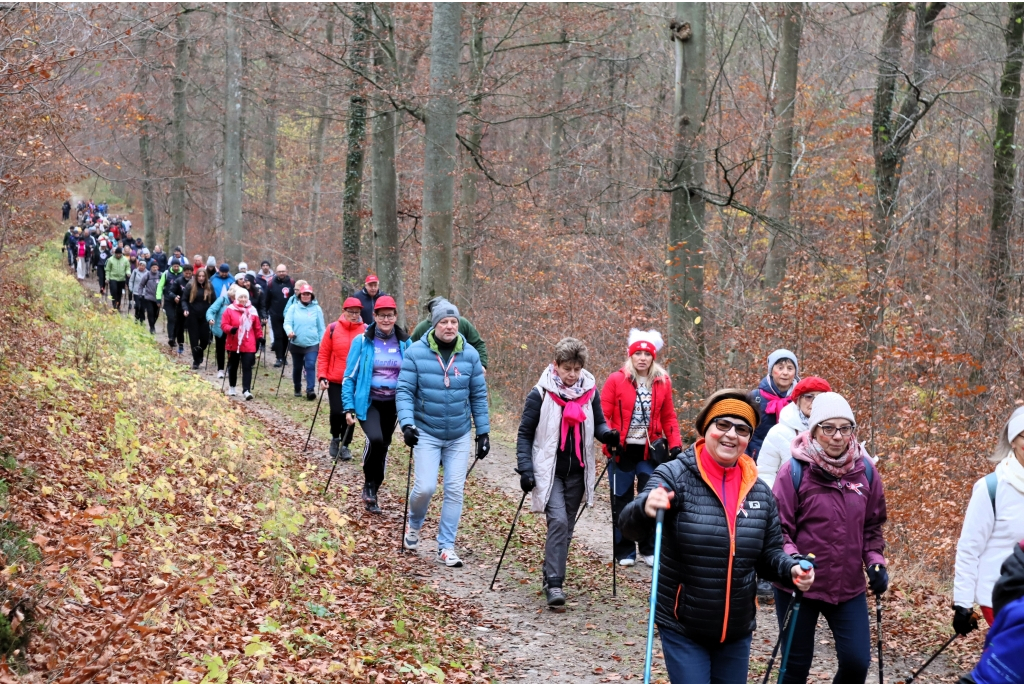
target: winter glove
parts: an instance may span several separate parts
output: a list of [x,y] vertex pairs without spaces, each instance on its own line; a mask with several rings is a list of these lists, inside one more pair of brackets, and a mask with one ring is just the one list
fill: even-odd
[[264,343],[264,339],[263,338],[259,338],[256,340],[257,348],[258,349],[262,347]]
[[485,433],[476,436],[477,447],[476,454],[476,459],[482,459],[486,457],[490,450],[489,439],[489,434]]
[[414,447],[418,443],[419,435],[418,429],[412,425],[406,425],[402,429],[405,444],[410,447]]
[[965,636],[974,630],[978,628],[978,624],[977,619],[974,615],[973,609],[958,606],[954,606],[953,628],[956,633]]
[[671,460],[677,459],[682,452],[682,447],[672,447],[669,452]]
[[237,334],[239,327],[235,326],[237,327],[232,327],[229,331],[229,333],[233,335]]
[[619,432],[613,429],[609,429],[600,437],[600,441],[607,446],[618,446],[620,442]]
[[879,595],[883,594],[887,589],[889,580],[885,565],[876,564],[867,566],[868,584],[869,588],[874,594]]
[[536,485],[533,470],[525,470],[520,473],[520,485],[523,492],[528,493],[533,490]]

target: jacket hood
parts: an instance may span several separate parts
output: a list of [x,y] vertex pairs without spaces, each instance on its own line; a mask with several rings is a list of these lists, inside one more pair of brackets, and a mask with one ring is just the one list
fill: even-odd
[[[558,394],[558,388],[554,373],[550,365],[545,369],[540,378],[537,385],[546,391],[554,394]],[[593,375],[585,369],[581,369],[581,376],[583,387],[583,391],[587,392],[596,386],[596,381]]]
[[994,586],[992,594],[992,605],[995,616],[1007,604],[1019,598],[1024,596],[1024,548],[1019,544],[1014,546],[1013,552],[1003,563],[1001,569],[1001,576]]
[[794,430],[798,433],[808,430],[808,425],[801,420],[801,413],[795,402],[787,405],[783,408],[779,415],[779,422],[784,425]]
[[359,329],[365,325],[362,321],[355,323],[350,322],[344,318],[344,313],[338,317],[337,324],[339,325],[344,329],[350,331],[354,330]]

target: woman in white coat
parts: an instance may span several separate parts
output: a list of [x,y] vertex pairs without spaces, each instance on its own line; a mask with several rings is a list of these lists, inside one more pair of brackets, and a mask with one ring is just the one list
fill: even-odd
[[769,431],[756,458],[759,477],[767,483],[770,488],[774,486],[776,475],[783,464],[791,458],[791,444],[798,434],[810,430],[809,419],[814,399],[820,393],[833,391],[828,382],[818,377],[810,376],[799,381],[794,388],[791,396],[793,401],[782,409],[779,415],[779,421]]
[[1014,547],[1024,536],[1024,407],[1018,407],[1012,414],[1000,433],[998,444],[990,460],[997,464],[993,473],[977,481],[974,485],[957,548],[954,585],[954,610],[953,627],[958,634],[965,635],[978,626],[973,614],[974,602],[978,603],[988,624],[993,624],[992,592],[1003,562],[1013,551]]

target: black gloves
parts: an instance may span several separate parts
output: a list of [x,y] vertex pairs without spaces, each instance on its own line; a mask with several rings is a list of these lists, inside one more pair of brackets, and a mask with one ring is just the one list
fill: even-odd
[[973,609],[958,606],[954,606],[954,615],[952,624],[955,632],[960,635],[966,635],[978,628],[978,622],[974,615]]
[[418,429],[412,425],[403,426],[402,429],[405,444],[410,447],[414,447],[418,443],[419,433]]
[[669,452],[671,459],[677,459],[682,452],[682,447],[672,447]]
[[239,327],[235,326],[237,327],[232,327],[229,331],[229,333],[233,335],[237,334]]
[[888,584],[888,575],[885,565],[876,564],[867,566],[868,584],[869,588],[874,594],[879,595],[883,594],[887,590]]
[[525,470],[520,473],[520,485],[523,492],[528,493],[533,490],[536,485],[533,470]]
[[477,447],[476,454],[476,459],[484,459],[489,452],[490,447],[489,442],[489,434],[485,433],[476,436]]
[[257,349],[261,348],[263,346],[264,340],[263,338],[259,338],[257,340],[256,339]]
[[601,436],[600,441],[607,446],[617,446],[620,442],[620,436],[618,431],[613,429],[609,429]]

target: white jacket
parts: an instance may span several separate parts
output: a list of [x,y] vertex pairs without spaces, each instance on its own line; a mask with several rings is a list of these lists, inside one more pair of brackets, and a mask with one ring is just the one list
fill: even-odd
[[771,488],[774,484],[778,472],[783,464],[791,458],[791,443],[796,438],[797,434],[808,430],[808,426],[801,420],[801,414],[795,402],[786,405],[779,414],[779,421],[767,433],[757,457],[758,476]]
[[1012,453],[995,468],[998,479],[995,512],[983,477],[974,484],[957,547],[953,599],[955,605],[970,608],[977,602],[980,606],[992,607],[992,588],[999,577],[1001,564],[1013,551],[1013,547],[1024,538],[1024,468]]

